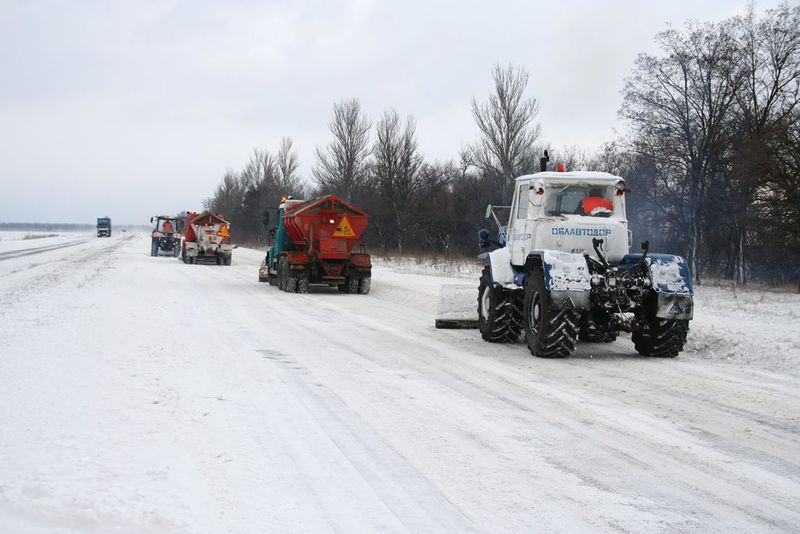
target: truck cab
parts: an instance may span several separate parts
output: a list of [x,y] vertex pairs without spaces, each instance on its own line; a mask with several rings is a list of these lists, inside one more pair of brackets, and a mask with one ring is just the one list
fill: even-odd
[[96,232],[97,230],[97,237],[111,237],[112,230],[111,219],[108,217],[102,217],[97,219]]

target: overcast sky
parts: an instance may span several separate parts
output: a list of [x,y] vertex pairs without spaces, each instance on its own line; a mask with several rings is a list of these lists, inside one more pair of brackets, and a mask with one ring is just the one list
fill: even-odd
[[[356,96],[372,119],[390,106],[417,118],[419,142],[427,159],[449,160],[477,134],[470,115],[470,99],[489,95],[492,64],[511,62],[530,71],[529,93],[541,102],[542,140],[558,146],[575,145],[593,149],[625,127],[617,119],[621,88],[638,52],[654,52],[653,37],[668,24],[681,25],[688,19],[716,20],[744,12],[746,0],[597,1],[555,0],[549,2],[393,1],[150,1],[110,2],[0,0],[0,222],[90,222],[107,213],[118,223],[147,223],[150,215],[200,208],[227,168],[240,169],[255,146],[275,150],[282,136],[292,136],[301,158],[303,175],[310,180],[314,146],[326,144],[333,101]],[[760,0],[757,9],[771,8],[779,2]]]

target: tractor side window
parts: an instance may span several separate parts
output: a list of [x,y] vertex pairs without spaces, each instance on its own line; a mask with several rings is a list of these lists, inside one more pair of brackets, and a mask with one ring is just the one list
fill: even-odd
[[517,197],[517,219],[526,219],[528,212],[528,203],[529,185],[526,183],[519,186]]

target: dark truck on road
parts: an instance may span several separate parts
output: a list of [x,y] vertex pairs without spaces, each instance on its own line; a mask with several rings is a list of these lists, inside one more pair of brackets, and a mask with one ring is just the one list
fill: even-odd
[[108,217],[97,218],[97,237],[111,237],[112,229],[111,219]]

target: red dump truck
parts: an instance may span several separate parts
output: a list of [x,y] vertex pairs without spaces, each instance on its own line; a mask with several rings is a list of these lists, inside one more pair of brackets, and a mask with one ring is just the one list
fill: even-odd
[[367,227],[368,215],[333,194],[312,200],[284,200],[279,207],[273,242],[259,271],[259,281],[277,285],[282,291],[306,293],[310,284],[323,284],[338,287],[341,292],[369,294],[371,279],[371,260],[361,247],[359,252],[352,251]]
[[181,249],[181,257],[184,262],[191,264],[203,262],[210,262],[219,265],[231,265],[232,251],[235,247],[231,244],[230,231],[230,224],[219,214],[206,211],[201,213],[188,212],[185,231]]

